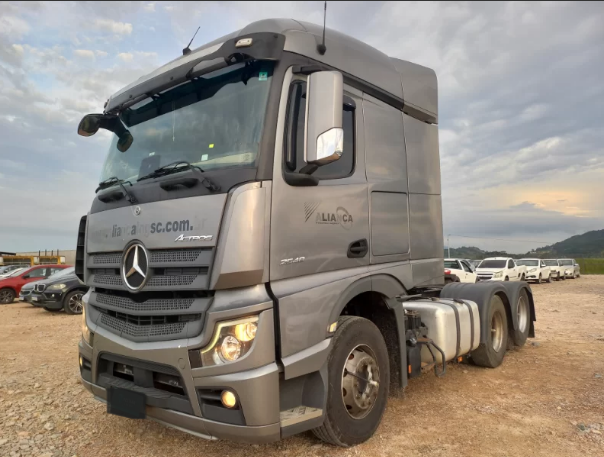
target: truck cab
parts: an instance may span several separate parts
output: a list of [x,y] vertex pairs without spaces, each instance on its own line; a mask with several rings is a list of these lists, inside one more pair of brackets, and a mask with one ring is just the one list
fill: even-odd
[[447,362],[471,355],[478,365],[494,367],[501,364],[509,341],[521,346],[533,334],[534,308],[530,288],[466,284],[463,290],[444,284],[441,196],[438,138],[437,81],[434,70],[389,56],[349,36],[308,23],[279,19],[259,21],[187,53],[110,96],[102,112],[83,117],[77,133],[88,137],[103,129],[113,132],[95,199],[78,228],[76,273],[90,289],[83,297],[82,339],[78,345],[82,384],[97,398],[108,403],[108,413],[139,419],[149,418],[205,438],[268,443],[309,429],[326,442],[347,447],[368,440],[380,424],[390,389],[403,388],[426,368],[442,374]]

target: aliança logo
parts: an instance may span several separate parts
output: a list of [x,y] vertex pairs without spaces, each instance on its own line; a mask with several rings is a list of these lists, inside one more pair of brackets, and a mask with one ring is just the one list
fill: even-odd
[[[322,211],[316,212],[315,219],[315,223],[321,225],[340,225],[346,229],[351,229],[353,222],[353,217],[345,208],[340,206],[334,211]],[[305,223],[309,220],[318,208],[320,206],[320,202],[307,202],[304,204],[305,212]]]

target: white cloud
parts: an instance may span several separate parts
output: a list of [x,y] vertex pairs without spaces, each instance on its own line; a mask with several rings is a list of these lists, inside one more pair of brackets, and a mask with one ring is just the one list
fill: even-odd
[[119,59],[125,62],[130,62],[132,61],[134,56],[133,55],[132,53],[119,53],[117,56]]
[[109,54],[105,51],[100,50],[96,50],[95,53],[96,56],[101,57],[105,57]]
[[25,20],[12,16],[4,15],[0,15],[0,34],[15,39],[20,39],[29,32],[30,28],[29,24]]
[[97,19],[94,23],[97,28],[101,30],[107,31],[115,34],[122,35],[130,35],[133,30],[132,24],[128,23],[119,22],[108,19]]
[[74,55],[78,56],[79,57],[90,59],[94,59],[95,55],[94,51],[90,50],[80,49],[78,49],[73,51]]
[[145,11],[150,12],[155,12],[155,3],[147,3],[143,8]]

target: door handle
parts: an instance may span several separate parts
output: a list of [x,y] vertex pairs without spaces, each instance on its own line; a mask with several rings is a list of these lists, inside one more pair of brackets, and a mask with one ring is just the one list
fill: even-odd
[[351,243],[348,248],[348,252],[347,254],[348,258],[362,258],[367,254],[368,250],[368,243],[366,239],[362,239]]

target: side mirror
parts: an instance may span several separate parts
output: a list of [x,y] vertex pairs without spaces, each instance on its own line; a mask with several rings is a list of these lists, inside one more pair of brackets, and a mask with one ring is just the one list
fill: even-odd
[[23,279],[29,279],[30,277],[29,273],[28,275],[23,276]]
[[133,142],[133,137],[131,133],[127,130],[125,130],[120,136],[117,143],[117,147],[119,151],[123,153],[129,149]]
[[100,128],[101,120],[104,116],[100,114],[89,114],[84,116],[80,122],[78,128],[78,134],[82,136],[87,137],[94,135],[98,130]]
[[343,152],[343,139],[344,135],[342,119],[343,95],[343,77],[341,73],[333,71],[321,71],[309,75],[307,86],[307,99],[305,151],[305,163],[320,166],[330,163],[339,159]]

